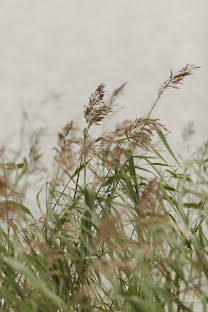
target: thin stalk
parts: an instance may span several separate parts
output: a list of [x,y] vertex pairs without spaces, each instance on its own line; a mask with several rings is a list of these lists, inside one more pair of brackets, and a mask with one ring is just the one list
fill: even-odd
[[160,98],[162,94],[159,94],[156,99],[151,108],[147,116],[148,119],[152,113],[152,112],[154,109]]
[[87,183],[86,179],[87,181],[87,175],[86,160],[86,144],[88,133],[89,128],[85,128],[84,131],[84,188],[86,188]]
[[[77,190],[78,188],[78,184],[80,176],[80,173],[78,173],[77,178],[75,190],[73,199],[77,198],[76,197]],[[89,130],[89,125],[88,127],[84,129],[84,139],[85,140],[85,135],[87,140],[87,138]],[[83,160],[83,156],[82,154],[80,161],[79,166],[81,166]],[[85,166],[86,168],[86,158],[85,160]],[[85,145],[86,144],[86,141],[85,141],[84,142]],[[84,144],[84,148],[85,148],[85,146]],[[85,172],[84,175],[85,177]],[[85,170],[85,168],[83,169]]]

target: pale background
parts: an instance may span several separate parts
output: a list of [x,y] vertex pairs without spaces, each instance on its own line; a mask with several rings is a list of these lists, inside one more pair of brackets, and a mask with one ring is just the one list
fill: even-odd
[[57,130],[72,119],[78,120],[82,117],[83,105],[87,104],[89,95],[93,92],[99,83],[104,82],[109,92],[122,83],[128,81],[124,96],[120,100],[121,106],[125,105],[117,119],[139,117],[147,112],[156,97],[156,93],[162,82],[168,78],[171,68],[175,71],[188,63],[201,65],[202,69],[196,75],[187,78],[184,85],[180,91],[170,90],[163,98],[154,113],[173,133],[170,138],[173,143],[177,141],[184,124],[190,121],[195,120],[197,133],[194,140],[198,142],[207,139],[207,119],[208,111],[207,98],[208,64],[207,58],[208,52],[208,29],[207,25],[208,11],[208,0],[177,0],[173,1],[165,0],[150,1],[146,0],[108,0],[104,1],[94,0],[0,0],[0,102],[1,106],[0,123],[0,135],[1,141],[16,134],[22,122],[22,113],[23,107],[28,112],[29,124],[33,127],[46,126],[51,132],[51,138],[56,135]]

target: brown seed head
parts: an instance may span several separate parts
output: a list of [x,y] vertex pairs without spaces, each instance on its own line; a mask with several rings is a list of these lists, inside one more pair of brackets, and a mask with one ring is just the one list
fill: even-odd
[[115,102],[119,95],[121,95],[127,83],[126,81],[125,83],[124,83],[114,90],[111,95],[109,102],[109,106],[112,107],[112,106]]
[[96,140],[95,139],[95,143],[101,142],[100,146],[97,146],[96,152],[102,156],[107,166],[119,166],[122,162],[126,156],[126,151],[133,150],[140,148],[148,152],[147,141],[152,141],[153,136],[155,132],[159,129],[163,129],[164,131],[169,132],[159,121],[158,119],[144,118],[137,118],[134,122],[126,120],[122,123],[118,125],[114,131],[104,133],[104,135]]
[[90,97],[88,106],[85,106],[84,115],[84,116],[89,127],[93,125],[99,125],[100,123],[105,117],[107,115],[112,111],[110,107],[104,103],[104,94],[105,94],[104,90],[105,86],[104,84],[100,84],[96,90]]
[[65,169],[70,170],[74,167],[75,163],[75,155],[73,150],[73,146],[77,143],[77,140],[73,139],[73,137],[75,130],[73,123],[73,121],[72,121],[66,125],[63,129],[62,132],[58,133],[58,143],[57,141],[58,148],[53,148],[55,149],[57,153],[55,157],[56,162],[62,167]]
[[173,74],[172,69],[171,71],[169,79],[164,82],[158,92],[158,96],[161,96],[163,92],[167,89],[172,88],[179,89],[182,84],[185,77],[193,74],[194,71],[199,69],[200,67],[201,66],[192,65],[188,64],[185,66],[180,70]]

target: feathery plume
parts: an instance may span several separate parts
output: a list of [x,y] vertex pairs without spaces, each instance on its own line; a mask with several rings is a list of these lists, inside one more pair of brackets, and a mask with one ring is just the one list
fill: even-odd
[[127,83],[128,82],[124,82],[124,83],[114,90],[111,95],[109,102],[109,105],[111,108],[114,103],[117,97],[122,94],[123,91]]
[[104,103],[104,94],[105,94],[104,90],[105,86],[104,84],[100,84],[97,88],[95,92],[90,96],[88,106],[85,106],[84,115],[84,116],[89,127],[93,125],[99,125],[100,123],[105,117],[107,115],[112,111],[110,107]]
[[58,133],[58,140],[57,145],[58,143],[58,148],[53,148],[55,149],[57,153],[55,157],[56,162],[61,166],[66,169],[70,170],[74,167],[75,163],[75,155],[73,149],[73,144],[77,144],[77,140],[72,139],[71,137],[74,133],[76,129],[74,128],[73,121],[72,121],[66,125],[63,129],[62,132]]
[[154,134],[158,129],[162,129],[167,132],[170,132],[164,125],[159,122],[159,119],[145,118],[136,118],[134,122],[126,120],[122,123],[118,125],[114,131],[104,133],[103,137],[100,137],[93,142],[101,142],[100,147],[98,144],[96,152],[103,157],[107,166],[119,166],[122,159],[126,157],[125,155],[125,151],[130,150],[132,151],[138,148],[148,151],[147,141],[152,141]]
[[193,74],[193,71],[197,70],[201,67],[200,66],[192,65],[188,64],[185,66],[180,70],[173,74],[172,69],[171,71],[169,79],[164,82],[158,92],[158,96],[161,96],[162,94],[165,90],[170,88],[179,89],[182,84],[185,77]]

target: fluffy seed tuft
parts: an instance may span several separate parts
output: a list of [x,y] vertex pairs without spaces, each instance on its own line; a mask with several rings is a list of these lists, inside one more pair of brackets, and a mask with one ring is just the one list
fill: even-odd
[[201,67],[200,66],[192,65],[188,64],[185,66],[180,70],[173,74],[172,69],[171,71],[169,79],[164,82],[158,92],[158,96],[161,96],[162,94],[165,90],[170,88],[179,89],[182,84],[185,77],[193,74],[193,71],[197,70]]
[[97,88],[95,92],[90,96],[88,106],[85,106],[84,115],[84,116],[89,127],[93,125],[99,125],[102,120],[112,111],[110,107],[109,106],[105,104],[104,99],[105,90],[104,92],[105,85],[104,84],[100,84]]

